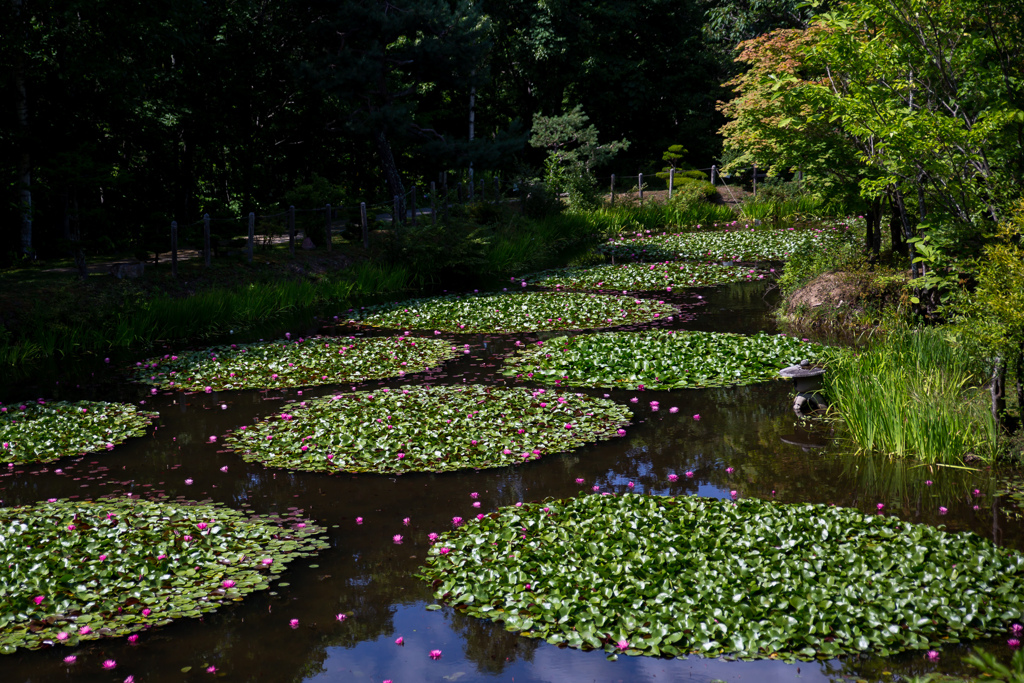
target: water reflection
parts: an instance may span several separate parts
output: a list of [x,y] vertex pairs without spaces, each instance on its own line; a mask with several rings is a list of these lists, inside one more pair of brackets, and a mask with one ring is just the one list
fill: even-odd
[[[626,403],[635,411],[627,436],[515,467],[473,472],[393,476],[295,473],[249,464],[208,441],[300,398],[296,390],[149,395],[148,388],[118,383],[113,368],[100,367],[59,385],[55,376],[39,375],[30,383],[5,387],[5,395],[140,401],[161,415],[151,433],[106,453],[32,467],[0,468],[0,497],[7,506],[60,497],[137,494],[152,497],[208,499],[262,514],[298,509],[328,527],[331,547],[319,556],[295,562],[272,589],[208,615],[144,633],[136,647],[117,640],[78,648],[79,661],[70,669],[61,661],[68,649],[20,653],[0,659],[4,681],[119,681],[131,673],[139,683],[200,679],[211,665],[232,681],[452,681],[456,680],[579,681],[841,680],[846,676],[879,682],[935,669],[918,652],[891,658],[852,658],[819,663],[731,662],[725,660],[625,658],[609,663],[603,653],[568,650],[505,632],[501,624],[467,617],[451,610],[427,611],[432,591],[414,576],[428,547],[427,533],[449,529],[452,517],[475,515],[470,492],[478,492],[483,512],[518,501],[577,495],[584,491],[637,491],[657,495],[754,496],[786,503],[807,502],[852,506],[875,515],[877,503],[904,519],[978,533],[1010,547],[1024,547],[1021,521],[1007,519],[993,495],[991,472],[935,469],[873,457],[852,457],[829,425],[798,420],[791,411],[790,384],[781,382],[734,388],[665,392],[587,391]],[[759,283],[672,295],[687,313],[656,325],[747,332],[772,328],[766,313],[771,294]],[[516,382],[494,374],[517,340],[536,340],[540,335],[451,335],[459,344],[471,344],[471,353],[439,369],[398,380],[368,382],[355,387],[400,386],[405,383]],[[944,650],[939,669],[969,673],[954,650]],[[348,386],[305,389],[301,399],[353,388]],[[119,661],[115,677],[99,668],[107,658]],[[381,331],[344,329],[345,333],[376,334]],[[436,662],[427,656],[435,648],[444,653]],[[396,533],[406,537],[400,546],[391,540]],[[1008,656],[998,641],[993,650]]]

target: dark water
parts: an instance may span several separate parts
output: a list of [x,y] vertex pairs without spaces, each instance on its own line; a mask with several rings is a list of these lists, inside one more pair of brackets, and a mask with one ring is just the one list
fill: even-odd
[[[72,379],[42,374],[32,383],[6,389],[7,398],[83,398],[140,402],[161,415],[153,431],[104,454],[0,471],[0,497],[5,505],[33,503],[51,497],[93,497],[128,493],[213,500],[263,514],[299,508],[329,529],[331,546],[318,557],[295,561],[271,589],[204,617],[145,632],[134,646],[121,639],[76,647],[78,662],[69,668],[62,662],[70,647],[0,656],[0,681],[123,681],[130,673],[138,683],[216,679],[204,669],[216,665],[219,679],[231,681],[406,682],[421,681],[753,681],[892,680],[936,670],[970,673],[958,656],[968,648],[945,648],[938,666],[916,652],[893,658],[857,658],[806,663],[740,662],[694,657],[673,660],[623,657],[610,663],[601,652],[585,653],[510,634],[494,623],[464,616],[452,610],[425,611],[433,601],[427,586],[414,577],[427,549],[427,533],[449,529],[451,517],[476,514],[469,493],[479,491],[484,512],[519,501],[579,494],[578,477],[605,490],[642,492],[728,497],[729,491],[786,502],[834,503],[873,512],[877,503],[904,519],[980,534],[1012,548],[1024,548],[1024,526],[998,507],[989,472],[943,471],[848,455],[826,426],[800,424],[790,411],[790,385],[780,382],[730,389],[663,392],[610,392],[617,401],[639,398],[628,436],[512,468],[436,475],[360,476],[295,473],[249,464],[207,440],[265,415],[298,398],[297,390],[149,396],[148,387],[119,383],[114,369],[99,363]],[[772,294],[754,283],[674,296],[685,312],[661,326],[743,332],[774,329],[767,316]],[[494,375],[516,341],[554,336],[546,335],[452,335],[459,344],[471,344],[471,353],[437,371],[363,386],[507,381]],[[988,645],[1005,662],[1010,654],[1001,640]],[[689,471],[696,477],[669,484],[667,474]],[[336,387],[303,390],[303,398],[337,391]],[[328,326],[325,333],[375,333]],[[117,660],[113,673],[100,668],[104,659]],[[427,657],[433,649],[443,650],[439,661]],[[407,538],[400,546],[391,541],[399,532]],[[658,400],[663,408],[652,412],[649,401]],[[284,330],[263,330],[270,339]]]

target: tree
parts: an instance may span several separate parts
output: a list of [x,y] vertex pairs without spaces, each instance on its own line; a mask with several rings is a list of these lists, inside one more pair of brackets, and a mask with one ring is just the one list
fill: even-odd
[[599,132],[593,124],[587,125],[589,119],[580,104],[570,111],[558,116],[535,115],[530,143],[534,147],[547,150],[547,157],[545,163],[546,180],[554,192],[568,192],[571,204],[592,203],[595,184],[593,173],[595,168],[610,161],[617,153],[628,148],[629,140],[620,140],[602,144],[598,142]]
[[432,127],[431,112],[417,104],[439,94],[445,98],[485,82],[482,61],[488,46],[486,39],[487,23],[476,4],[463,0],[451,3],[444,0],[379,0],[363,1],[348,0],[317,5],[319,17],[312,27],[317,39],[317,54],[307,61],[307,73],[315,87],[329,94],[345,116],[344,125],[335,129],[372,137],[389,193],[404,200],[405,190],[392,145],[395,138],[421,143],[446,140],[450,132]]

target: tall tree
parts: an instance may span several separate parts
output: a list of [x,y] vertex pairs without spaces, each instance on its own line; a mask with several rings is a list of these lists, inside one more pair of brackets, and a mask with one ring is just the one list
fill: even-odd
[[[467,1],[425,0],[347,0],[316,5],[318,16],[312,28],[318,49],[307,62],[307,72],[316,87],[332,96],[344,115],[347,132],[372,138],[389,194],[405,199],[405,187],[394,150],[396,138],[416,145],[446,139],[453,131],[439,130],[427,123],[431,114],[417,105],[431,93],[467,92],[484,81],[483,59],[488,47],[486,39],[487,23],[475,4]],[[463,136],[465,128],[453,134]]]

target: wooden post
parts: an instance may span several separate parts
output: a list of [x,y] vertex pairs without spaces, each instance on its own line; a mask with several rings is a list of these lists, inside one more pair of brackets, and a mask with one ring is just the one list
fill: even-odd
[[176,278],[177,276],[177,249],[178,225],[176,221],[172,221],[171,226],[171,245],[172,267],[172,276]]
[[450,201],[449,191],[447,183],[447,174],[445,173],[443,193],[443,211],[444,221],[447,226],[449,223],[449,199]]
[[468,199],[471,203],[474,199],[474,172],[471,166],[468,171]]
[[670,167],[669,175],[668,198],[671,199],[673,192],[674,183],[675,169]]
[[716,184],[716,170],[717,170],[715,165],[712,165],[711,170],[711,182],[713,186]]
[[417,224],[417,187],[414,183],[411,189],[411,224],[414,228]]
[[250,264],[253,260],[254,229],[255,223],[255,216],[254,212],[250,212],[248,218],[248,229],[247,252],[247,259]]
[[326,216],[325,226],[326,238],[326,248],[329,253],[332,249],[332,209],[331,204],[327,203],[325,208]]
[[614,206],[615,196],[615,182],[616,178],[615,174],[612,174],[611,177],[610,191],[611,197],[610,203]]
[[290,205],[288,211],[288,215],[287,219],[288,223],[289,250],[291,256],[295,256],[295,209],[294,205]]
[[206,267],[210,267],[211,263],[211,236],[210,227],[211,219],[209,214],[205,213],[203,218],[204,226],[204,263]]
[[363,243],[364,249],[369,249],[370,243],[367,215],[367,210],[365,202],[361,202],[360,205],[362,232]]
[[639,172],[638,177],[638,181],[639,199],[641,206],[643,202],[643,174]]
[[393,229],[397,229],[401,223],[401,218],[399,214],[401,202],[400,196],[394,195],[393,199],[393,203],[392,224]]
[[433,180],[430,184],[430,201],[431,211],[432,225],[436,226],[437,221],[436,212],[436,186]]

